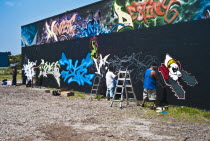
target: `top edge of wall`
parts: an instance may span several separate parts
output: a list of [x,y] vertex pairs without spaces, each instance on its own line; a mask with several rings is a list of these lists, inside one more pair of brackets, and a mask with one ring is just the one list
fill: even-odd
[[44,21],[48,19],[53,18],[59,16],[63,14],[74,12],[84,8],[99,4],[105,2],[110,1],[114,1],[112,0],[100,0],[100,1],[86,5],[81,7],[66,11],[66,12],[61,13],[57,15],[52,16],[47,18],[41,19],[43,20],[39,20],[35,22],[34,22],[24,25],[20,26],[22,27],[37,23]]

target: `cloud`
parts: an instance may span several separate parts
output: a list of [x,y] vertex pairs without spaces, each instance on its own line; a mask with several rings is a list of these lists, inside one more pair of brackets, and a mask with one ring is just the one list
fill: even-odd
[[16,4],[15,3],[10,1],[6,1],[5,4],[6,5],[12,7]]

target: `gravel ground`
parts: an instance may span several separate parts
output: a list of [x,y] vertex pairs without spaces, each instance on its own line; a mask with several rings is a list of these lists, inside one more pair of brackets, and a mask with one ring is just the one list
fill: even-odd
[[155,140],[160,141],[204,141],[206,137],[210,137],[210,125],[206,124],[195,123],[175,122],[170,120],[168,121],[160,121],[156,119],[147,119],[139,118],[140,115],[147,110],[131,105],[120,110],[117,103],[112,107],[110,107],[110,101],[100,100],[91,100],[88,98],[83,99],[70,97],[52,96],[51,93],[45,93],[45,89],[30,88],[26,88],[23,86],[0,86],[0,140],[9,141],[49,141],[53,140],[60,141],[151,141]]

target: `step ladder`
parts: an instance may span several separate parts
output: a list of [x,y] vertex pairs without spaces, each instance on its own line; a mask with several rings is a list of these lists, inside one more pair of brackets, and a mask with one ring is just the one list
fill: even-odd
[[[120,102],[120,108],[122,108],[122,104],[124,100],[124,94],[125,92],[126,96],[127,105],[129,105],[129,101],[134,100],[135,100],[137,106],[138,104],[138,102],[136,96],[134,92],[132,83],[130,73],[130,71],[126,69],[126,71],[119,71],[119,74],[117,83],[114,94],[113,98],[112,98],[110,107],[112,107],[113,103],[116,102]],[[116,95],[120,95],[120,100],[117,100],[115,99]],[[133,94],[133,98],[129,98],[128,95],[130,95]]]
[[101,77],[100,76],[96,76],[94,79],[91,91],[90,95],[94,96],[98,95],[99,85],[100,87]]

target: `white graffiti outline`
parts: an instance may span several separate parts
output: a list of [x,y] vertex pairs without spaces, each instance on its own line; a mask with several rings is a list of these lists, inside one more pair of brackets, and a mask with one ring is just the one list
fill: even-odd
[[106,66],[106,64],[110,63],[108,62],[107,61],[107,60],[110,54],[107,55],[103,58],[101,54],[100,53],[100,57],[98,59],[94,58],[92,59],[94,60],[97,71],[98,72],[94,72],[97,74],[103,77],[104,73],[103,75],[101,71],[103,71],[101,69],[103,68],[101,67],[105,67],[105,71],[106,70],[108,69],[104,66]]
[[34,72],[33,66],[35,66],[37,61],[33,62],[30,62],[28,58],[28,64],[24,64],[23,66],[24,74],[26,75],[27,79],[27,81],[31,81],[33,76],[35,75],[35,70]]
[[52,74],[56,80],[58,85],[59,87],[60,85],[60,77],[61,75],[59,71],[60,67],[60,65],[57,60],[57,62],[49,63],[51,62],[45,62],[42,58],[41,60],[41,64],[39,66],[40,71],[39,76],[40,78],[40,76],[47,77],[47,75]]
[[48,41],[52,36],[56,42],[57,41],[58,41],[57,37],[53,30],[53,28],[56,23],[56,21],[53,21],[51,27],[49,26],[47,22],[46,21],[45,27],[46,25],[47,35],[47,43]]

